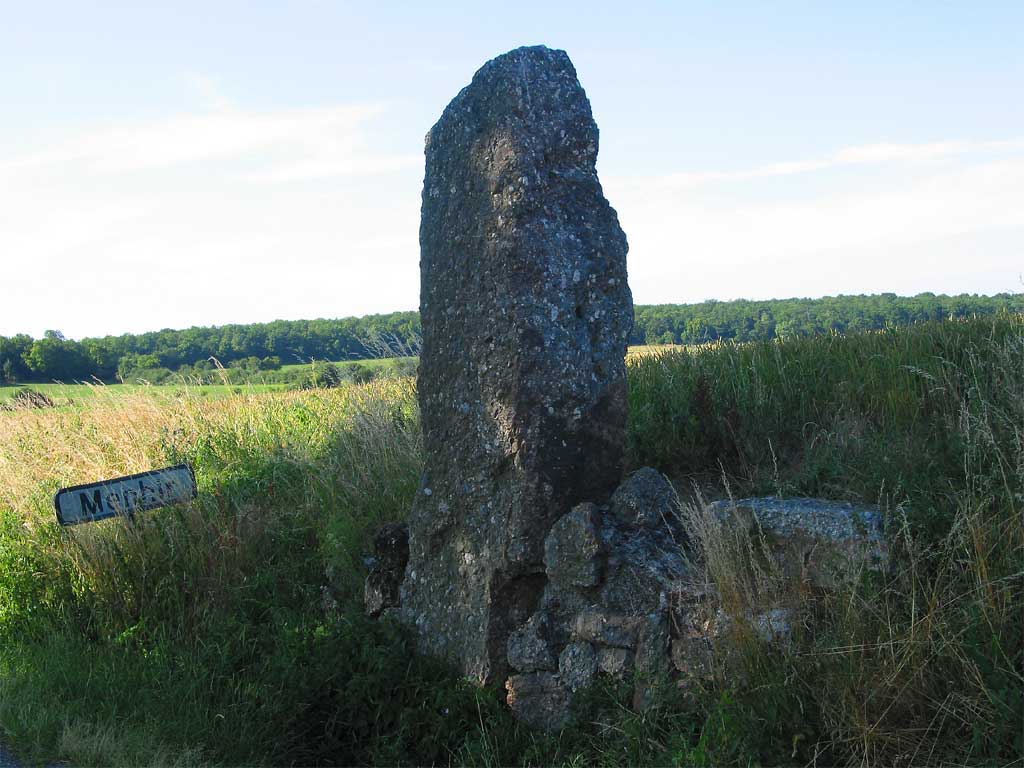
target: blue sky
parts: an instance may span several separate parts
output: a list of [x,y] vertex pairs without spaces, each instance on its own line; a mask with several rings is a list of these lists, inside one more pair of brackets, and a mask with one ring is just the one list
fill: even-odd
[[0,30],[0,334],[58,328],[73,337],[194,325],[361,314],[415,308],[418,297],[417,235],[423,136],[448,102],[484,61],[518,45],[543,43],[570,53],[602,133],[598,170],[630,240],[630,278],[637,303],[890,292],[1020,292],[1024,260],[1024,45],[1024,3],[515,3],[346,3],[336,2],[8,3]]

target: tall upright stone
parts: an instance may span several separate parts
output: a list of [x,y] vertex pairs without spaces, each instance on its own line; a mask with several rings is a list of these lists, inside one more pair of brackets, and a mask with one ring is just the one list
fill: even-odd
[[623,356],[634,317],[626,270],[627,241],[597,177],[598,129],[567,53],[540,46],[516,49],[485,64],[446,109],[427,137],[420,237],[423,341],[418,385],[426,452],[425,470],[410,518],[410,557],[402,590],[402,614],[417,627],[422,650],[456,660],[467,674],[485,683],[500,683],[508,673],[507,638],[534,613],[546,585],[544,542],[554,523],[581,501],[605,502],[622,478],[628,390]]

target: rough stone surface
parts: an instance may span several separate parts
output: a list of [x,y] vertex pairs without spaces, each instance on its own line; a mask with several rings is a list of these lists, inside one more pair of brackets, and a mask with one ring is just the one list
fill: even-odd
[[[613,500],[604,505],[580,504],[555,523],[545,543],[546,584],[538,607],[527,623],[512,635],[517,638],[535,625],[544,626],[551,651],[558,654],[558,679],[570,695],[587,686],[598,673],[622,680],[636,680],[633,702],[638,708],[649,706],[657,680],[670,674],[671,606],[683,604],[682,594],[692,600],[695,592],[688,581],[689,571],[679,543],[680,535],[664,514],[648,515],[640,505],[675,497],[667,480],[655,470],[638,471],[625,483],[632,487],[614,494],[612,499],[640,499],[637,487],[669,489],[670,495],[646,494],[632,506],[627,517],[618,517],[612,511]],[[509,663],[517,672],[528,672],[531,661],[522,662],[510,652]]]
[[568,724],[570,717],[570,694],[557,675],[545,672],[527,674],[513,675],[506,680],[507,702],[517,718],[534,728],[550,731],[557,730]]
[[398,606],[400,597],[400,587],[408,560],[409,549],[408,540],[408,527],[401,523],[385,525],[377,534],[374,540],[374,553],[370,560],[370,570],[364,584],[364,601],[367,614],[373,617],[379,616],[387,609]]
[[601,541],[598,534],[598,509],[596,505],[588,502],[577,506],[555,523],[545,541],[544,560],[547,576],[551,581],[568,586],[588,587],[598,585],[601,577]]
[[671,660],[675,669],[687,679],[701,679],[709,676],[712,670],[713,648],[710,638],[702,635],[695,635],[691,636],[679,637],[671,639]]
[[677,531],[668,526],[646,527],[624,524],[608,514],[602,523],[601,529],[603,548],[608,553],[605,565],[605,578],[600,590],[599,603],[610,611],[630,615],[646,615],[664,608],[668,596],[686,576],[688,570],[683,551],[683,540]]
[[646,617],[640,626],[634,662],[634,666],[637,676],[637,682],[634,690],[633,705],[636,710],[643,710],[649,707],[653,699],[653,687],[670,672],[670,630],[667,612],[661,611]]
[[827,589],[856,578],[862,569],[883,570],[888,566],[888,554],[881,511],[873,506],[808,498],[786,499],[767,497],[713,502],[709,507],[721,520],[745,526],[755,533],[761,535],[785,574],[792,577],[800,577],[814,586]]
[[579,614],[576,618],[573,625],[573,634],[578,638],[603,645],[622,648],[635,648],[642,619],[641,617],[614,615],[593,609]]
[[607,647],[600,647],[597,651],[597,663],[600,671],[615,678],[623,678],[632,669],[633,659],[633,653],[630,649]]
[[638,673],[647,677],[655,677],[668,672],[670,636],[668,617],[666,612],[659,612],[644,618],[640,626],[636,650],[635,665]]
[[792,641],[793,627],[793,612],[785,608],[774,608],[758,614],[754,617],[754,626],[760,638],[765,642],[780,645],[787,645]]
[[598,670],[596,654],[592,644],[584,642],[574,642],[566,646],[561,652],[558,665],[560,678],[568,689],[573,692],[583,689],[590,685]]
[[610,514],[622,524],[652,528],[664,526],[673,529],[678,526],[680,507],[674,489],[664,476],[655,469],[645,467],[634,472],[616,490],[611,499],[609,506]]
[[565,52],[539,47],[516,49],[487,63],[449,105],[428,135],[420,236],[422,345],[418,389],[426,450],[425,469],[410,518],[410,559],[402,589],[402,615],[417,628],[422,650],[456,660],[467,675],[486,683],[499,682],[507,675],[507,640],[536,610],[546,584],[543,544],[554,523],[581,501],[605,502],[622,478],[627,403],[624,355],[633,316],[626,272],[627,240],[602,192],[595,168],[599,138],[588,101]]
[[554,670],[559,666],[552,649],[552,644],[547,619],[543,614],[535,614],[526,624],[511,633],[508,642],[508,661],[511,667],[521,672],[530,672],[546,670]]

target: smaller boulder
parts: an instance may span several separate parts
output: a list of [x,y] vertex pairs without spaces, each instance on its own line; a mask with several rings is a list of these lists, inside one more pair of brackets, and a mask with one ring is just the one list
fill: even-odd
[[601,542],[598,531],[599,521],[599,511],[596,505],[588,502],[577,505],[554,524],[545,541],[544,552],[544,562],[548,578],[557,584],[575,587],[589,587],[597,585],[601,578]]
[[605,646],[631,649],[635,648],[642,617],[608,614],[596,609],[582,611],[575,619],[572,628],[575,638]]
[[712,502],[708,507],[723,523],[740,525],[756,536],[761,536],[784,574],[800,578],[815,587],[829,589],[854,580],[863,569],[883,571],[889,564],[881,510],[874,506],[809,498],[786,499],[766,497]]
[[618,679],[622,679],[633,670],[634,655],[633,651],[625,648],[599,647],[596,654],[599,671]]
[[665,476],[653,468],[644,467],[631,474],[615,491],[610,501],[609,510],[611,515],[622,524],[646,528],[675,527],[679,521],[680,505],[673,488]]
[[635,710],[642,711],[648,708],[654,700],[654,687],[669,674],[670,632],[667,611],[661,611],[645,617],[640,627],[634,665],[637,675],[636,685],[634,690],[633,705]]
[[659,612],[643,618],[639,630],[635,661],[637,672],[645,677],[652,678],[668,673],[670,633],[668,618],[666,612]]
[[551,649],[548,622],[544,614],[538,612],[530,618],[527,623],[510,634],[507,647],[509,666],[520,672],[551,671],[557,668],[558,664]]
[[598,670],[597,656],[592,644],[585,642],[574,642],[566,646],[560,654],[558,664],[560,678],[570,691],[574,693],[589,686]]
[[566,726],[570,719],[570,692],[556,674],[548,672],[531,673],[514,675],[506,680],[507,703],[516,718],[533,728],[548,731],[556,731]]
[[710,637],[699,634],[694,634],[683,637],[673,638],[671,642],[671,660],[674,667],[682,676],[684,680],[707,678],[712,673],[713,653],[712,641]]
[[387,609],[397,607],[400,603],[400,589],[409,555],[408,525],[402,523],[393,523],[384,526],[376,535],[374,541],[374,554],[368,559],[370,570],[364,584],[364,603],[366,612],[370,617],[377,618]]

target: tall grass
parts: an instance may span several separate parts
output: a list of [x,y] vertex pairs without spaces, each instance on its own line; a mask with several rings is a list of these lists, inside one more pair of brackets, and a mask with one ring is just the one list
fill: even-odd
[[[762,487],[889,500],[888,536],[894,567],[886,576],[866,574],[826,594],[786,578],[757,556],[760,544],[749,531],[728,527],[697,499],[685,506],[687,523],[709,582],[717,585],[720,604],[732,619],[724,645],[736,652],[721,654],[717,679],[703,691],[708,719],[698,749],[683,750],[684,762],[718,763],[740,751],[770,763],[789,761],[856,764],[1004,764],[1024,759],[1024,326],[1017,317],[994,321],[948,324],[863,336],[744,347],[719,346],[693,356],[641,361],[634,371],[645,385],[663,392],[665,379],[693,381],[690,399],[657,403],[674,414],[687,413],[707,432],[716,451],[699,458],[737,474],[746,491]],[[754,631],[749,617],[776,604],[793,610],[793,644],[771,648]],[[634,429],[634,450],[659,443]],[[715,413],[733,414],[730,418],[699,421],[708,402]],[[773,431],[764,428],[759,446],[749,425],[759,418]],[[821,477],[843,479],[823,485]]]
[[[16,411],[4,415],[0,460],[0,680],[0,723],[25,747],[84,745],[65,754],[83,764],[114,730],[123,734],[118,754],[129,764],[157,760],[171,748],[222,760],[246,762],[281,754],[282,743],[276,731],[301,713],[308,693],[325,677],[326,657],[307,658],[311,648],[320,647],[324,621],[319,607],[325,560],[338,563],[353,593],[359,552],[366,531],[409,505],[419,473],[418,429],[411,381],[395,380],[365,386],[303,393],[248,395],[212,401],[197,397],[152,398],[144,395],[101,399],[88,409]],[[54,524],[51,495],[59,487],[182,461],[195,466],[201,495],[193,505],[138,515],[134,525],[119,519],[61,530]]]
[[[514,724],[494,694],[469,688],[444,666],[415,656],[409,637],[396,626],[362,619],[362,556],[377,525],[406,515],[419,479],[421,449],[413,381],[405,379],[308,392],[244,393],[216,401],[191,394],[97,396],[78,408],[0,412],[0,732],[33,757],[70,759],[76,765],[363,764],[551,764],[1006,763],[1024,752],[1020,738],[1024,467],[1024,321],[1009,316],[851,336],[694,348],[630,358],[630,463],[660,466],[686,496],[695,482],[705,493],[724,494],[723,476],[736,494],[765,492],[877,501],[886,509],[894,568],[826,595],[749,564],[753,542],[725,535],[694,501],[688,510],[696,552],[734,620],[714,677],[679,689],[664,686],[653,709],[632,713],[613,684],[579,704],[578,725],[559,735],[542,737]],[[67,529],[55,525],[51,499],[56,488],[183,461],[195,466],[200,494],[192,505]],[[790,646],[765,646],[744,622],[751,609],[768,600],[791,607],[796,620]]]
[[[1000,462],[1006,463],[1005,453],[1019,385],[1006,371],[1024,329],[1022,317],[1005,315],[992,319],[935,323],[850,336],[832,336],[744,344],[720,343],[680,352],[647,355],[631,361],[629,451],[633,465],[655,465],[675,477],[717,476],[724,470],[743,491],[778,492],[860,500],[892,507],[909,500],[912,521],[940,537],[951,523],[951,494],[977,475],[989,476]],[[981,452],[970,422],[998,431]],[[981,408],[999,409],[1000,417],[991,412],[979,422]],[[1021,503],[1010,495],[1006,500],[1018,511]],[[969,456],[973,466],[965,473],[964,462]]]

